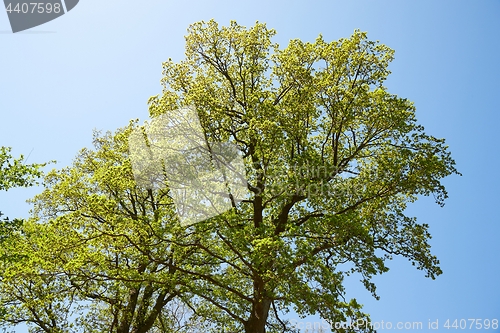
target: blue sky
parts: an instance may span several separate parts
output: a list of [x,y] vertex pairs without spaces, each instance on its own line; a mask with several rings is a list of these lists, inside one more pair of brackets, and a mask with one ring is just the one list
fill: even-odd
[[[231,1],[110,1],[82,0],[71,12],[51,22],[24,32],[11,34],[6,12],[0,11],[0,145],[13,147],[15,155],[31,153],[28,162],[58,161],[57,168],[69,165],[79,149],[90,146],[93,129],[112,130],[126,125],[130,119],[147,119],[147,98],[161,92],[161,63],[169,58],[181,61],[184,50],[184,36],[189,23],[213,18],[224,26],[233,20],[250,27],[257,21],[264,22],[279,33],[274,40],[284,46],[292,37],[312,42],[320,32],[327,41],[350,36],[355,29],[367,31],[369,39],[378,40],[396,50],[395,60],[390,67],[392,73],[386,84],[390,92],[414,101],[417,108],[417,118],[429,134],[446,138],[462,176],[453,176],[444,180],[450,195],[444,209],[425,197],[408,210],[421,221],[430,225],[433,250],[440,260],[444,274],[433,280],[427,279],[406,260],[398,258],[389,264],[391,271],[375,279],[381,300],[375,301],[359,282],[348,280],[348,296],[356,297],[375,321],[393,322],[422,321],[426,332],[428,321],[439,320],[439,331],[449,331],[442,326],[447,319],[500,319],[500,221],[496,208],[500,178],[496,169],[500,161],[497,135],[500,121],[499,102],[500,0],[464,1],[388,1],[384,0],[348,1]],[[23,202],[41,189],[13,189],[0,195],[0,208],[10,216],[27,217],[29,206]]]

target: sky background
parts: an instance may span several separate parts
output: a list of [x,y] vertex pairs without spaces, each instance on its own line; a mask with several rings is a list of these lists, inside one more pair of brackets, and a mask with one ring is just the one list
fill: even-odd
[[[424,322],[421,332],[456,331],[443,326],[447,319],[500,319],[500,226],[497,208],[500,179],[498,175],[499,154],[500,40],[500,0],[459,1],[373,1],[213,1],[120,1],[82,0],[72,11],[53,21],[20,33],[12,34],[6,12],[0,11],[0,145],[13,147],[14,155],[29,155],[28,163],[57,160],[57,168],[69,165],[79,149],[91,146],[93,128],[105,131],[128,125],[129,120],[138,118],[142,121],[148,118],[147,99],[161,92],[161,64],[169,58],[179,62],[183,57],[186,28],[192,23],[213,18],[221,25],[228,25],[231,19],[250,27],[258,20],[279,32],[273,40],[284,47],[293,38],[311,42],[321,33],[327,41],[348,37],[357,29],[368,32],[368,37],[395,49],[395,59],[390,66],[392,73],[386,83],[390,92],[414,101],[417,108],[417,118],[429,134],[446,139],[462,177],[450,176],[444,180],[450,196],[442,209],[430,198],[423,198],[408,210],[420,222],[430,224],[433,253],[438,256],[444,273],[435,280],[428,279],[405,259],[396,259],[388,263],[391,271],[374,279],[381,299],[376,302],[357,280],[347,280],[348,296],[357,298],[375,322]],[[36,188],[0,192],[0,209],[10,217],[27,217],[30,206],[24,201],[41,190]],[[426,325],[439,319],[438,330],[429,330]],[[310,317],[301,321],[318,321]],[[23,327],[15,332],[27,332]]]

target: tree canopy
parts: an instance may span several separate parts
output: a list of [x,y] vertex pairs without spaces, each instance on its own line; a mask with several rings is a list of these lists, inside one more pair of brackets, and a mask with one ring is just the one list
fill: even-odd
[[[357,301],[346,299],[342,281],[347,274],[358,273],[367,289],[377,298],[371,276],[388,271],[384,261],[394,255],[402,255],[432,278],[441,273],[437,258],[430,253],[428,226],[404,215],[406,205],[422,195],[434,195],[438,204],[443,205],[447,193],[440,179],[457,172],[444,140],[428,135],[417,122],[413,103],[388,92],[383,84],[389,73],[388,66],[395,52],[383,44],[368,40],[365,32],[356,31],[349,37],[328,43],[320,36],[313,43],[293,40],[282,50],[270,40],[276,32],[260,22],[248,30],[232,21],[229,27],[219,27],[215,21],[192,24],[186,39],[186,59],[178,63],[171,60],[164,63],[163,93],[150,99],[150,116],[167,115],[177,108],[194,104],[209,142],[233,142],[243,151],[251,197],[229,213],[196,225],[202,239],[194,246],[204,251],[207,258],[219,258],[211,274],[198,277],[215,291],[208,294],[202,287],[196,294],[207,301],[207,313],[218,312],[218,317],[248,332],[280,331],[284,325],[277,316],[279,311],[292,307],[300,314],[318,314],[331,322],[342,322],[362,315]],[[276,314],[275,329],[269,314]],[[197,272],[185,271],[196,276]]]
[[[414,103],[390,93],[384,85],[394,53],[388,46],[369,40],[366,33],[356,30],[351,37],[327,43],[321,35],[312,43],[292,39],[284,49],[270,40],[277,33],[260,22],[248,29],[233,22],[223,28],[213,21],[191,24],[186,37],[186,58],[178,63],[170,59],[163,64],[162,93],[149,99],[150,118],[168,117],[184,107],[196,110],[210,152],[225,142],[238,147],[244,162],[248,193],[242,200],[234,200],[231,210],[190,225],[180,224],[166,171],[157,175],[164,187],[146,188],[135,182],[128,141],[133,130],[146,130],[135,122],[113,134],[95,135],[95,150],[83,149],[72,166],[46,174],[44,192],[35,197],[32,217],[5,251],[24,257],[25,265],[6,264],[7,275],[0,287],[0,300],[11,307],[6,323],[28,322],[42,332],[137,332],[173,332],[170,305],[181,304],[193,314],[184,324],[207,331],[257,333],[294,331],[282,315],[291,310],[301,315],[316,314],[332,323],[367,318],[356,299],[349,299],[342,284],[346,276],[357,275],[374,297],[378,297],[372,276],[388,271],[387,262],[395,255],[404,256],[433,280],[441,271],[438,260],[430,251],[428,225],[404,214],[406,207],[420,196],[433,195],[440,206],[448,196],[441,179],[458,172],[444,140],[428,135],[416,120]],[[70,319],[77,315],[78,328]]]

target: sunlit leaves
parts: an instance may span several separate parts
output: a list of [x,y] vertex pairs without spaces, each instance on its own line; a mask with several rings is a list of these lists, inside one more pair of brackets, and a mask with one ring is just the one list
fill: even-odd
[[[22,228],[27,236],[16,249],[21,254],[31,249],[30,267],[11,267],[12,276],[26,272],[32,275],[39,294],[55,292],[51,281],[41,280],[42,272],[49,272],[59,288],[71,288],[80,299],[92,302],[88,316],[79,320],[90,331],[92,325],[114,332],[114,322],[141,324],[140,320],[129,320],[127,316],[139,315],[131,306],[136,296],[152,314],[151,299],[167,295],[178,296],[212,332],[237,331],[256,333],[292,331],[290,325],[281,319],[282,313],[293,309],[300,315],[316,314],[333,323],[368,318],[357,301],[349,298],[343,286],[345,277],[355,275],[374,297],[378,297],[372,277],[388,271],[387,261],[396,254],[405,257],[429,277],[434,278],[441,273],[438,260],[430,251],[428,226],[405,214],[406,207],[423,195],[434,195],[438,204],[443,205],[448,194],[441,181],[446,176],[458,173],[444,140],[428,135],[417,122],[415,105],[407,99],[391,94],[384,85],[395,52],[387,46],[368,39],[367,33],[356,30],[350,37],[328,42],[320,35],[313,43],[293,39],[284,48],[272,42],[275,31],[260,22],[247,29],[233,21],[225,28],[212,21],[191,24],[186,37],[186,58],[178,63],[170,59],[163,63],[162,93],[149,98],[150,117],[167,117],[180,108],[191,107],[196,110],[209,148],[229,142],[240,149],[244,157],[248,190],[246,199],[222,214],[189,226],[179,225],[169,193],[167,177],[163,180],[165,188],[153,191],[141,188],[134,182],[126,144],[128,135],[136,123],[114,134],[96,135],[94,139],[95,150],[83,149],[71,167],[50,172],[45,179],[46,190],[34,199],[34,217]],[[338,332],[352,332],[347,327]]]
[[[369,40],[366,33],[356,30],[350,37],[328,42],[320,35],[313,43],[292,39],[284,49],[271,41],[276,32],[259,23],[248,29],[233,22],[227,27],[219,27],[215,21],[191,24],[186,39],[186,59],[177,64],[170,60],[164,64],[163,93],[150,99],[150,116],[167,115],[176,106],[194,106],[197,110],[209,142],[231,142],[239,146],[245,157],[251,198],[239,205],[233,213],[196,226],[201,235],[197,247],[202,248],[207,262],[217,256],[213,274],[201,279],[213,290],[220,288],[217,283],[230,284],[235,288],[230,299],[221,291],[203,294],[218,314],[215,321],[240,320],[247,331],[263,332],[257,317],[267,315],[269,302],[287,309],[291,304],[302,314],[319,313],[329,320],[341,320],[349,316],[362,316],[356,302],[347,302],[341,285],[343,276],[357,273],[368,290],[377,297],[371,277],[389,270],[384,263],[393,255],[405,256],[433,278],[441,272],[436,258],[430,254],[427,227],[404,215],[406,205],[416,200],[419,195],[433,195],[441,206],[447,194],[440,179],[457,172],[443,140],[427,135],[417,122],[413,103],[388,92],[384,82],[390,73],[389,64],[394,58],[394,51],[381,43]],[[253,286],[249,296],[248,283]]]
[[41,168],[46,164],[24,164],[24,156],[21,155],[19,158],[15,159],[10,156],[11,148],[7,147],[0,147],[0,190],[7,190],[13,187],[22,187],[34,185],[37,178],[41,176]]

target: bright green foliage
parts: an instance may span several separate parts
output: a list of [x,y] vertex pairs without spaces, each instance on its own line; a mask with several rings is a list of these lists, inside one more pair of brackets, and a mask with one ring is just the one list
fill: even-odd
[[[28,165],[23,163],[24,157],[21,155],[18,159],[14,159],[10,153],[12,148],[6,147],[0,147],[0,190],[8,190],[14,187],[28,187],[33,185],[36,183],[36,179],[40,177],[42,173],[40,169],[46,164],[34,164]],[[7,218],[2,218],[3,214],[0,210],[0,244],[4,241],[7,236],[15,229],[19,227],[20,221],[11,221]]]
[[[17,160],[10,155],[11,148],[2,146],[0,149],[0,190],[8,190],[15,187],[28,187],[36,184],[36,179],[40,177],[42,174],[41,168],[47,164],[32,164],[28,165],[23,163],[24,157],[22,154]],[[16,230],[20,228],[22,221],[17,219],[11,220],[7,217],[3,217],[4,214],[0,211],[0,245]],[[0,257],[3,261],[7,257]]]
[[[10,153],[12,148],[2,146],[0,149],[0,190],[8,190],[14,187],[28,187],[36,184],[36,179],[40,177],[42,173],[40,169],[47,164],[32,164],[28,165],[23,163],[24,158],[22,155],[17,159],[13,158]],[[3,248],[7,242],[9,242],[13,236],[21,227],[23,221],[19,219],[15,219],[11,220],[7,217],[3,217],[4,214],[0,211],[0,247]],[[5,262],[10,262],[22,259],[22,258],[2,251],[0,254],[0,263]],[[0,320],[6,313],[6,311],[0,303]],[[3,277],[3,271],[0,269],[0,281]]]
[[416,122],[414,106],[409,100],[390,94],[383,83],[389,74],[388,66],[395,52],[383,44],[367,40],[367,34],[356,30],[350,38],[327,42],[320,36],[312,44],[293,39],[284,50],[270,40],[276,33],[260,23],[247,29],[232,21],[229,27],[219,27],[214,21],[192,24],[186,39],[186,59],[176,64],[171,60],[164,63],[163,93],[150,99],[151,117],[166,114],[179,107],[194,106],[197,110],[208,141],[212,143],[229,141],[239,146],[244,155],[251,196],[231,212],[196,225],[200,240],[193,247],[201,251],[212,273],[200,275],[196,268],[182,270],[197,279],[191,289],[204,302],[198,310],[220,326],[214,331],[242,331],[252,333],[281,332],[285,324],[275,316],[291,307],[303,315],[316,313],[333,323],[364,317],[356,300],[346,300],[342,282],[346,275],[357,273],[366,287],[377,298],[371,276],[388,271],[384,262],[393,255],[402,255],[432,278],[441,273],[436,257],[430,253],[428,226],[404,215],[405,206],[422,195],[434,195],[438,204],[443,205],[447,194],[440,179],[457,172],[444,140],[425,134],[423,127]]
[[41,177],[41,172],[40,168],[46,164],[35,164],[27,165],[22,163],[24,158],[22,155],[17,159],[12,158],[10,154],[11,149],[7,147],[0,147],[0,190],[7,190],[13,187],[26,187],[34,185],[36,178]]
[[[11,148],[5,147],[0,147],[0,190],[7,190],[14,187],[28,187],[33,185],[36,183],[36,179],[40,177],[42,173],[40,169],[46,164],[34,164],[28,165],[23,163],[24,158],[22,155],[17,159],[12,158],[11,153],[10,155]],[[19,220],[10,221],[8,218],[1,218],[4,216],[0,210],[0,244],[15,230],[20,227],[21,221]]]
[[0,301],[7,306],[8,314],[4,320],[4,324],[28,323],[34,332],[101,332],[134,333],[149,332],[168,303],[181,292],[175,281],[181,279],[172,266],[177,260],[172,251],[171,239],[183,232],[173,214],[172,205],[166,189],[154,192],[136,188],[128,155],[128,136],[134,124],[113,134],[94,135],[95,150],[82,149],[71,167],[47,173],[44,179],[45,190],[33,199],[34,209],[32,218],[26,221],[22,229],[1,251],[8,254],[22,256],[24,261],[3,264],[4,278],[1,284]]
[[[126,141],[135,124],[115,133],[95,137],[95,150],[83,149],[71,167],[49,173],[45,179],[46,190],[34,199],[34,214],[3,252],[24,257],[27,264],[4,263],[5,278],[0,287],[0,301],[10,306],[7,322],[27,321],[42,332],[114,332],[118,333],[169,332],[176,326],[175,303],[194,311],[184,331],[270,333],[294,331],[281,315],[292,309],[302,315],[317,314],[332,323],[367,318],[356,300],[347,298],[342,282],[347,275],[356,275],[373,295],[378,298],[372,277],[387,271],[386,261],[396,254],[407,258],[432,279],[441,273],[438,260],[430,253],[428,226],[404,215],[406,206],[422,195],[433,195],[441,206],[448,195],[440,180],[451,174],[458,174],[444,140],[427,135],[416,121],[414,106],[409,100],[390,94],[383,84],[394,52],[385,45],[367,40],[367,34],[356,30],[351,37],[328,43],[320,36],[312,44],[293,39],[284,50],[270,41],[276,32],[259,23],[248,29],[234,22],[222,29],[213,21],[192,24],[186,38],[186,59],[177,64],[170,60],[164,63],[163,94],[149,98],[150,116],[167,115],[179,107],[195,107],[209,146],[229,142],[238,146],[244,155],[249,194],[245,200],[219,216],[186,227],[179,224],[167,186],[168,175],[162,175],[166,188],[150,190],[139,188],[134,180]],[[69,319],[69,314],[78,317],[76,327]]]

